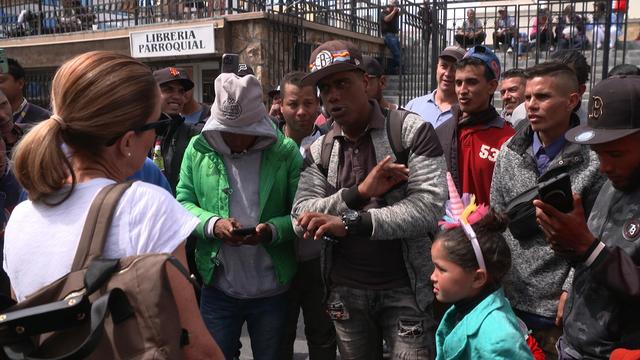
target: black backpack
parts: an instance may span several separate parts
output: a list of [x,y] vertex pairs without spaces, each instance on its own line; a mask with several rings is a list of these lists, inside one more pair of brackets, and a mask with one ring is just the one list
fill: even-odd
[[179,115],[170,115],[173,121],[161,141],[161,152],[163,159],[165,168],[164,173],[171,186],[173,192],[175,192],[179,177],[182,160],[186,149],[191,139],[196,135],[200,134],[206,122],[206,118],[194,124],[188,124],[184,122],[184,118]]
[[[396,158],[396,162],[408,166],[409,150],[403,147],[402,140],[402,129],[405,118],[413,112],[402,109],[394,110],[382,109],[386,119],[386,128],[389,142]],[[321,147],[319,168],[326,178],[327,174],[334,142],[329,140],[328,136],[324,136]]]

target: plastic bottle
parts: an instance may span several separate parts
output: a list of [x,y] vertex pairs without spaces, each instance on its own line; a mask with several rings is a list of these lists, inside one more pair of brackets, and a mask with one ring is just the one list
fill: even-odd
[[152,160],[158,167],[160,170],[164,172],[165,168],[163,159],[161,151],[161,144],[160,140],[156,140],[153,153]]

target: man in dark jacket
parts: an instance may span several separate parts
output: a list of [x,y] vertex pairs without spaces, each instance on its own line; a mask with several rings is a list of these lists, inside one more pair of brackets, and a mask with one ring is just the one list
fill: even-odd
[[401,11],[398,0],[389,0],[389,4],[381,11],[380,18],[380,30],[383,36],[385,44],[389,49],[392,54],[393,58],[391,66],[391,73],[395,75],[401,73],[401,48],[398,35],[400,27],[399,24],[399,19]]
[[458,100],[458,104],[452,106],[452,117],[435,129],[442,146],[449,170],[460,193],[466,193],[475,194],[478,203],[489,205],[489,194],[492,175],[495,162],[502,144],[513,135],[514,131],[508,123],[500,117],[490,102],[497,87],[500,76],[500,64],[498,59],[492,51],[484,46],[478,45],[468,51],[463,59],[456,63],[455,86]]
[[[307,238],[322,241],[322,273],[328,296],[327,310],[335,325],[342,359],[375,359],[381,356],[381,335],[386,340],[393,358],[430,359],[434,357],[435,324],[432,313],[433,292],[428,279],[433,268],[430,256],[431,235],[437,230],[437,221],[442,215],[446,195],[445,166],[440,145],[432,127],[415,114],[409,114],[404,118],[399,137],[410,147],[406,164],[393,162],[396,156],[392,149],[387,130],[391,116],[385,117],[376,101],[368,98],[366,91],[369,79],[366,75],[360,51],[354,44],[342,41],[330,41],[315,49],[310,58],[311,73],[305,78],[305,83],[318,86],[323,103],[331,117],[332,129],[313,143],[306,155],[292,212],[298,215],[297,230]],[[336,243],[323,240],[324,235],[331,235]]]
[[172,191],[175,191],[178,182],[181,163],[186,148],[191,138],[201,131],[193,131],[191,125],[185,124],[185,120],[181,113],[183,110],[185,102],[185,93],[194,87],[194,83],[190,80],[186,70],[180,68],[168,67],[154,71],[153,75],[160,87],[162,100],[162,111],[170,116],[172,120],[165,133],[162,137],[158,139],[161,143],[161,151],[163,158],[165,168],[164,172],[171,186]]
[[23,96],[25,83],[25,70],[15,59],[9,58],[8,60],[9,72],[5,74],[0,74],[0,88],[7,97],[11,105],[13,113],[13,121],[24,130],[29,129],[41,121],[48,119],[51,114],[49,111],[27,101]]
[[602,81],[591,90],[588,111],[588,123],[570,130],[565,136],[567,141],[580,144],[589,144],[598,155],[600,162],[600,170],[609,178],[600,191],[587,222],[584,215],[581,196],[574,195],[573,211],[565,214],[539,200],[533,201],[537,209],[537,220],[551,246],[557,253],[571,261],[575,269],[574,278],[565,309],[563,335],[558,342],[559,359],[607,359],[614,348],[620,345],[625,336],[640,333],[640,314],[638,307],[640,295],[640,153],[636,150],[640,137],[640,118],[637,107],[629,105],[640,103],[640,76],[635,76],[609,78]]

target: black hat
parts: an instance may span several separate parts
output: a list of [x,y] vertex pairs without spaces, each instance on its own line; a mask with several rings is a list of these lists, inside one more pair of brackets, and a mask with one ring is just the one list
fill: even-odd
[[281,94],[281,90],[280,85],[277,85],[277,86],[273,88],[268,92],[268,96],[272,98],[276,96]]
[[636,105],[640,103],[640,76],[614,76],[601,81],[591,90],[588,107],[588,119],[586,125],[581,125],[570,130],[565,134],[565,138],[570,142],[582,144],[598,144],[610,142],[634,133],[640,131],[640,108]]
[[238,64],[238,69],[236,73],[237,76],[243,77],[247,75],[255,75],[255,74],[251,66],[247,64],[243,63],[239,63],[241,64]]
[[379,77],[385,74],[382,67],[380,63],[374,58],[370,56],[363,56],[363,66],[367,74],[374,77]]
[[365,71],[361,51],[351,42],[339,40],[333,40],[324,43],[314,50],[310,56],[309,65],[310,74],[306,75],[303,79],[303,86],[314,85],[323,78],[336,73],[354,70],[360,70]]
[[190,79],[185,69],[173,67],[169,67],[160,69],[153,72],[153,75],[159,86],[169,82],[174,81],[179,81],[182,85],[185,91],[189,91],[194,87],[194,83]]

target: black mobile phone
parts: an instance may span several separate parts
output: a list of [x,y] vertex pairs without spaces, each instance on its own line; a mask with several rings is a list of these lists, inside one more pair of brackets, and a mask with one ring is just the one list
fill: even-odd
[[540,200],[551,205],[560,211],[567,213],[573,210],[573,199],[570,178],[569,174],[562,174],[544,182],[538,185],[538,191]]
[[256,230],[255,227],[245,227],[243,228],[239,228],[235,229],[232,231],[233,235],[244,236],[256,234]]
[[8,63],[8,61],[5,50],[1,48],[0,49],[0,74],[5,74],[9,72]]
[[239,54],[225,53],[222,57],[222,61],[221,72],[224,73],[237,73],[239,65]]

